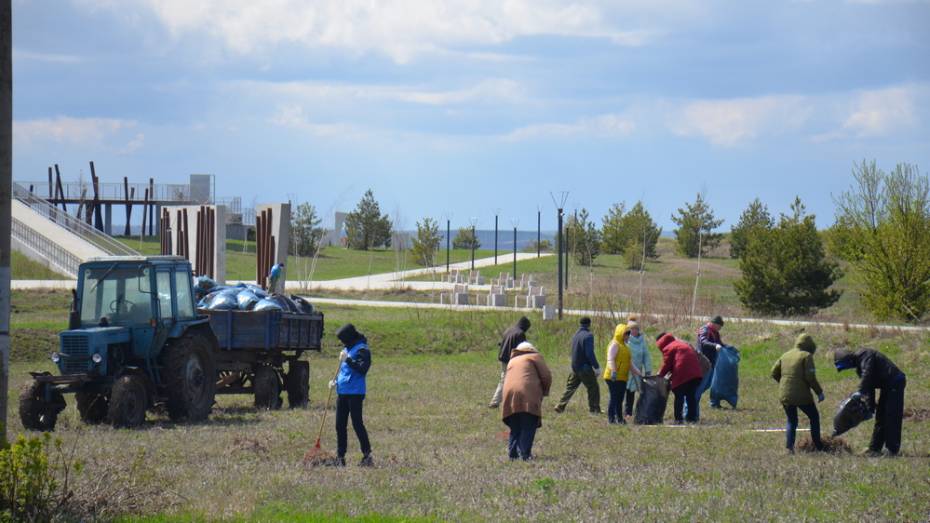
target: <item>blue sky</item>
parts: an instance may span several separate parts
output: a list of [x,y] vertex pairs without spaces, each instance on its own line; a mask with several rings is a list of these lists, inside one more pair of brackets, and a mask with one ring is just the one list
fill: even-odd
[[833,222],[832,196],[849,186],[851,165],[867,157],[889,170],[898,161],[930,166],[930,1],[705,2],[648,0],[576,3],[541,0],[455,1],[271,0],[14,0],[14,178],[44,181],[47,166],[58,162],[67,178],[76,178],[92,159],[103,181],[155,178],[163,182],[185,182],[189,173],[216,173],[218,196],[242,196],[246,203],[294,198],[315,204],[323,214],[350,209],[368,187],[404,229],[425,215],[463,225],[477,216],[479,227],[490,227],[499,208],[503,224],[534,228],[537,207],[545,212],[544,228],[553,228],[551,192],[570,191],[566,207],[586,207],[598,218],[615,202],[643,200],[658,223],[669,230],[674,210],[703,190],[728,229],[751,199],[759,196],[776,212],[785,211],[797,193],[825,227]]

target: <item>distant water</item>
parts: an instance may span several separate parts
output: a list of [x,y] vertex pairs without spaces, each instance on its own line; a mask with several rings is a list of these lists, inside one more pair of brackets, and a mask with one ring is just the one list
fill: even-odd
[[[517,250],[529,249],[537,240],[537,231],[523,231],[517,230]],[[485,230],[477,229],[476,233],[481,249],[486,249],[493,250],[495,243],[494,230]],[[507,230],[501,229],[498,233],[497,245],[499,250],[504,251],[513,250],[513,229]],[[548,240],[550,244],[554,242],[555,233],[551,231],[541,231],[541,240]],[[440,230],[441,241],[440,244],[441,248],[445,248],[446,242],[446,232],[444,228]],[[416,237],[416,231],[404,231],[400,234],[410,237]],[[454,240],[458,232],[458,228],[452,228],[450,242]]]

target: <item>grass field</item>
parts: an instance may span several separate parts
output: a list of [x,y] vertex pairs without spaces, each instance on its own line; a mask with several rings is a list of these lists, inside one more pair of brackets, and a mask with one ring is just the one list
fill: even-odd
[[60,280],[69,278],[54,271],[42,264],[32,260],[24,255],[16,251],[11,251],[11,278],[15,280]]
[[[930,516],[930,349],[930,335],[815,329],[811,331],[822,347],[868,344],[889,354],[908,374],[907,406],[912,416],[905,420],[903,458],[871,459],[853,455],[784,455],[782,433],[753,433],[748,429],[781,427],[784,422],[775,384],[767,375],[772,363],[796,335],[795,330],[759,325],[726,325],[723,339],[742,348],[740,409],[715,411],[705,408],[702,423],[692,427],[608,427],[605,418],[587,415],[582,390],[562,416],[551,413],[554,398],[547,399],[533,463],[508,463],[498,412],[485,407],[498,378],[495,348],[501,330],[516,319],[513,314],[326,307],[327,337],[323,354],[312,354],[311,409],[258,413],[247,396],[221,396],[209,423],[176,424],[153,414],[143,429],[131,431],[81,425],[71,397],[56,432],[87,463],[75,482],[74,506],[101,519],[123,518],[127,521],[327,521],[363,517],[363,521],[416,518],[427,520],[531,520],[796,521],[924,521]],[[350,467],[304,469],[298,461],[314,439],[337,349],[331,332],[348,320],[369,336],[374,356],[365,408],[378,467],[368,470],[353,466],[359,451],[350,430]],[[65,293],[18,294],[14,294],[12,390],[26,383],[28,369],[53,369],[35,340],[40,332],[50,337],[65,324]],[[541,348],[555,376],[552,396],[560,396],[568,368],[568,341],[576,322],[542,322],[535,316],[529,337]],[[827,350],[819,350],[816,361],[828,400],[819,406],[827,428],[836,404],[857,386],[854,374],[831,371]],[[651,336],[661,327],[693,340],[694,325],[647,325]],[[613,325],[598,319],[594,326],[599,357]],[[848,442],[857,450],[866,446],[870,423],[849,433]],[[336,448],[330,413],[323,439],[324,450]],[[11,411],[11,433],[21,432],[15,403]],[[606,408],[606,388],[602,386],[602,406]]]

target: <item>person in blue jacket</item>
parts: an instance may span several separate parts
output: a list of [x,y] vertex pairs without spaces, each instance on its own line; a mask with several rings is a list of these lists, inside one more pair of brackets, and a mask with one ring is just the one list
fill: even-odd
[[363,421],[363,403],[366,393],[366,376],[371,364],[371,354],[365,336],[358,332],[355,326],[350,323],[343,326],[336,332],[336,336],[345,347],[340,353],[339,358],[340,363],[338,375],[329,385],[336,388],[337,395],[336,410],[336,424],[338,464],[344,467],[347,448],[347,425],[350,417],[363,455],[359,466],[372,466],[371,448],[367,431]]

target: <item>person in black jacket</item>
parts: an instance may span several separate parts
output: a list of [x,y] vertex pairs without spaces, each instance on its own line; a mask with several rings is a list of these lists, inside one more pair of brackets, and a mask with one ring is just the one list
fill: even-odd
[[599,388],[597,377],[600,371],[594,348],[594,337],[590,330],[591,320],[587,316],[580,319],[580,328],[573,337],[571,343],[571,372],[568,377],[565,392],[554,410],[559,413],[563,412],[571,398],[580,385],[584,384],[587,390],[589,411],[593,414],[601,414]]
[[[837,350],[834,354],[834,360],[837,371],[855,368],[860,380],[859,393],[868,398],[869,405],[875,412],[875,423],[872,438],[868,450],[869,455],[880,455],[883,447],[893,456],[898,454],[900,450],[906,380],[906,376],[887,356],[873,349],[864,348],[854,352],[844,349]],[[876,389],[881,389],[881,394],[876,404]]]
[[530,328],[531,324],[529,319],[524,316],[519,319],[516,324],[507,329],[503,335],[499,347],[498,360],[501,364],[501,369],[500,380],[489,404],[488,407],[494,409],[498,408],[502,399],[504,381],[506,373],[507,366],[510,360],[511,351],[521,343],[526,341],[526,333]]

